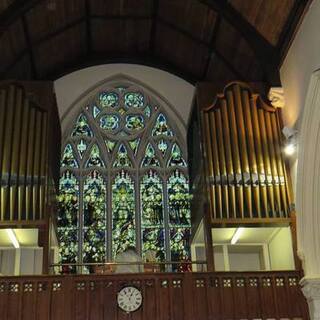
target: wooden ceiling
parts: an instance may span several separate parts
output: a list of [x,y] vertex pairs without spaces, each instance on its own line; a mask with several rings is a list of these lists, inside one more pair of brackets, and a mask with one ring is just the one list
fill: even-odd
[[55,79],[66,73],[88,66],[104,63],[123,62],[144,64],[163,69],[178,75],[191,82],[202,81],[215,81],[223,83],[232,80],[240,80],[266,82],[271,85],[279,85],[279,67],[301,18],[311,0],[127,0],[0,0],[0,78],[5,79],[9,78],[24,79]]

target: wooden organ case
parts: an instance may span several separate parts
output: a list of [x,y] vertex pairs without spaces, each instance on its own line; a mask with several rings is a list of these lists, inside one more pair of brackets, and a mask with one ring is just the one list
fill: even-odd
[[[270,226],[291,225],[291,230],[295,229],[294,207],[292,201],[291,183],[282,151],[283,147],[280,110],[267,103],[259,94],[255,94],[247,84],[239,82],[233,82],[225,87],[222,94],[216,94],[214,98],[208,92],[209,85],[199,85],[196,92],[195,103],[188,130],[189,165],[191,188],[193,194],[192,207],[192,216],[193,222],[196,226],[203,215],[208,231],[213,227],[262,226]],[[292,231],[294,243],[295,247],[295,235]],[[210,237],[206,240],[211,242]]]
[[[0,83],[0,178],[1,182],[0,199],[0,228],[39,228],[39,245],[48,250],[49,227],[55,210],[55,197],[58,185],[60,152],[60,124],[52,82],[8,82]],[[44,252],[44,264],[47,264],[46,258],[46,252]]]

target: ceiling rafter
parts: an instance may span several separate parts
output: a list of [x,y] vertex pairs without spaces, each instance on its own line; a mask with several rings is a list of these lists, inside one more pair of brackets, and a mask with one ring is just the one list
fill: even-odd
[[37,70],[35,62],[34,54],[33,50],[32,43],[30,36],[29,28],[27,20],[24,14],[21,16],[23,27],[25,40],[27,45],[27,49],[30,61],[31,71],[32,78],[36,79],[38,78],[37,74]]
[[197,0],[206,5],[219,14],[229,23],[237,30],[240,32],[244,39],[246,40],[260,62],[262,66],[266,76],[268,83],[274,85],[280,85],[280,79],[278,67],[279,67],[280,59],[279,54],[277,48],[272,45],[234,8],[227,1],[223,0]]
[[217,18],[215,24],[210,40],[210,42],[207,60],[206,63],[203,74],[201,78],[204,80],[206,78],[210,64],[213,51],[215,47],[215,44],[218,33],[221,23],[221,19],[220,15],[217,15]]
[[[207,42],[196,37],[192,34],[184,29],[178,26],[159,17],[158,22],[174,30],[188,38],[198,44],[204,46],[208,49],[209,60],[209,64],[211,59],[210,56],[211,56],[213,52],[218,58],[224,62],[224,63],[230,70],[233,73],[238,77],[239,77],[239,80],[243,80],[244,78],[240,73],[239,71],[235,69],[233,65],[219,52],[215,48],[211,46],[211,43],[214,42],[216,35],[212,38],[210,42]],[[208,59],[206,62],[206,68],[208,68]],[[213,30],[213,36],[217,31],[218,30]]]

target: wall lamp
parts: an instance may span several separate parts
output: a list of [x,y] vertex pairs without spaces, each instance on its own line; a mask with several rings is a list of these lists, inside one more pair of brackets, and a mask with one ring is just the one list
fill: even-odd
[[282,130],[283,133],[286,139],[285,145],[284,148],[284,152],[287,156],[291,156],[296,153],[297,147],[297,130],[288,127],[284,127]]

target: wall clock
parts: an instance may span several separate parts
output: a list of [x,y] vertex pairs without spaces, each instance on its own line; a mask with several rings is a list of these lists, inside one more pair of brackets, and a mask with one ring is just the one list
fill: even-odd
[[142,295],[140,290],[135,287],[131,286],[126,286],[119,291],[117,297],[117,301],[119,308],[128,313],[131,312],[138,310],[141,307],[142,303]]

